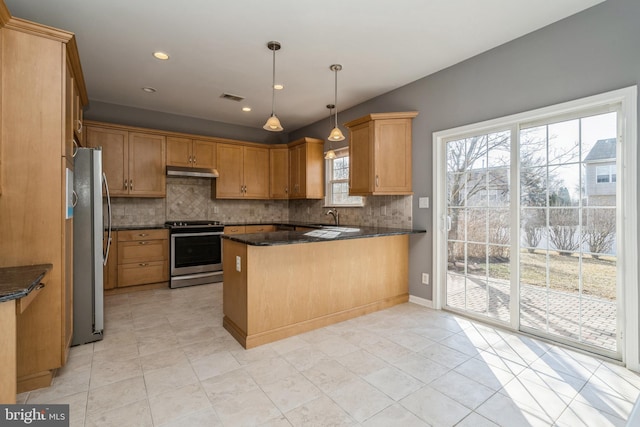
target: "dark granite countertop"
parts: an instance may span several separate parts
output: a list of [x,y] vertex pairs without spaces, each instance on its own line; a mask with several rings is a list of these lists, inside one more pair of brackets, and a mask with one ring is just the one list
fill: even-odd
[[[317,226],[317,230],[307,231],[279,231],[262,233],[222,235],[223,238],[254,246],[266,246],[320,242],[336,240],[367,238],[397,235],[426,233],[426,230],[418,230],[403,228],[367,227],[345,225],[343,226],[319,226],[315,224],[295,223],[298,226],[312,227]],[[283,223],[287,225],[294,225],[294,223]]]
[[46,273],[52,269],[52,264],[36,265],[0,268],[0,302],[8,301],[25,297],[39,284]]
[[112,231],[137,230],[161,229],[169,228],[162,224],[157,224],[155,225],[140,225],[118,226],[112,226]]
[[332,226],[332,224],[326,223],[311,223],[292,221],[249,221],[245,222],[227,222],[222,225],[227,226],[241,226],[264,225],[287,226],[295,226],[315,228],[319,228],[323,226]]

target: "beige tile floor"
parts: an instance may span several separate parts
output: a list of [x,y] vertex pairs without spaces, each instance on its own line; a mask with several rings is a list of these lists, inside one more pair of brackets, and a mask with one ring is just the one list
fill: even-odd
[[72,348],[68,364],[59,373],[51,387],[18,395],[20,403],[69,403],[72,426],[387,426],[622,426],[640,392],[640,377],[617,365],[441,312],[409,303],[246,351],[222,327],[222,285],[213,284],[182,289],[145,291],[106,298],[106,332],[104,341]]

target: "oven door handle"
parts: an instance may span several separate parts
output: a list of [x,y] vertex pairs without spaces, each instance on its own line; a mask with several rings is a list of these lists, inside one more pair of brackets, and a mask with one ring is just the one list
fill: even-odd
[[200,273],[189,274],[177,276],[172,276],[172,280],[187,280],[191,279],[204,278],[216,276],[223,274],[222,270],[216,270],[216,271]]
[[208,236],[221,235],[224,233],[222,232],[198,232],[194,233],[171,233],[171,237],[173,238],[178,237],[189,237]]

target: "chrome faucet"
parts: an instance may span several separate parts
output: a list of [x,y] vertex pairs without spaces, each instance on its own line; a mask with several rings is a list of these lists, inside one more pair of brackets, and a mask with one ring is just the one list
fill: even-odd
[[333,216],[335,225],[338,226],[339,224],[339,214],[337,210],[338,209],[332,208],[334,209],[330,209],[326,214],[327,215],[331,215]]

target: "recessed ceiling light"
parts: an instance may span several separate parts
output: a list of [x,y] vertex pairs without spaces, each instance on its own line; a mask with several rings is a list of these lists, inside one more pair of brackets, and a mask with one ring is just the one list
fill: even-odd
[[156,89],[152,87],[143,87],[142,90],[147,93],[155,93],[156,91]]
[[155,52],[154,51],[153,55],[156,59],[163,60],[167,60],[169,59],[169,55],[167,53],[159,51]]
[[280,90],[284,89],[284,85],[280,84],[275,84],[274,87],[275,88],[273,89]]
[[246,107],[242,107],[242,111],[245,112],[250,112],[252,110],[251,107],[245,106]]

